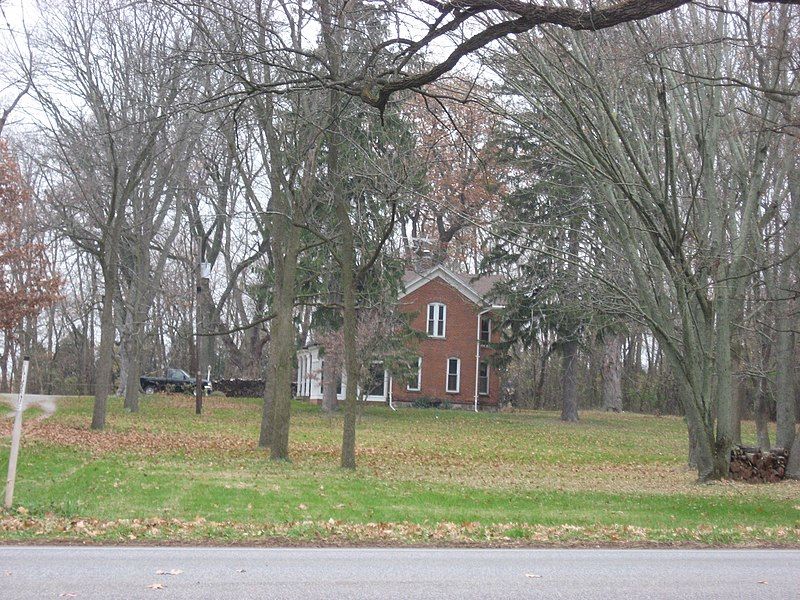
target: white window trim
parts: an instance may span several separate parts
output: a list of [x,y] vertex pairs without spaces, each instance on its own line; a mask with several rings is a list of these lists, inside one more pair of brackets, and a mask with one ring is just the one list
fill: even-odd
[[[426,330],[428,337],[443,339],[446,336],[447,308],[446,304],[439,302],[432,302],[427,305],[426,320]],[[431,316],[431,307],[434,307],[433,333],[430,332]],[[442,331],[441,335],[436,334],[440,319],[442,324]],[[440,309],[437,316],[437,307]],[[436,318],[441,314],[441,319]]]
[[[479,364],[478,380],[479,382],[479,395],[484,396],[488,396],[490,388],[490,367],[488,361],[480,361]],[[481,365],[486,364],[486,391],[480,391],[480,371]]]
[[417,380],[415,388],[407,384],[407,391],[419,392],[421,389],[421,377],[422,361],[422,357],[418,357],[417,366]]
[[[446,393],[460,393],[461,361],[459,358],[453,357],[449,357],[446,362]],[[451,359],[456,361],[456,389],[449,389],[449,380],[450,372],[449,368]]]

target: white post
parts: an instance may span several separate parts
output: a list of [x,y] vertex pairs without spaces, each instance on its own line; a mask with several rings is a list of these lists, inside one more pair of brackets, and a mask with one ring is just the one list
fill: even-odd
[[389,408],[395,411],[397,410],[392,403],[392,385],[393,381],[392,378],[392,374],[388,371],[384,371],[384,386],[388,384],[389,387],[386,391],[386,396],[389,401]]
[[26,355],[23,360],[22,375],[16,412],[12,431],[11,448],[9,457],[8,474],[6,484],[4,507],[10,510],[13,500],[13,496],[16,474],[16,470],[22,431],[22,415],[24,408],[24,399],[26,387],[29,364],[30,360]]

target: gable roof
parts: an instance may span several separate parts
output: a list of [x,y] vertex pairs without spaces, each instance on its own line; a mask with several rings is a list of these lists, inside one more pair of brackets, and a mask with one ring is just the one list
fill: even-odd
[[475,275],[456,273],[443,265],[438,265],[427,270],[419,272],[412,270],[407,270],[402,279],[404,290],[399,297],[401,298],[415,291],[436,278],[440,278],[450,285],[475,304],[482,305],[489,305],[485,298],[494,285],[500,280],[500,276],[492,275],[481,276],[475,279]]

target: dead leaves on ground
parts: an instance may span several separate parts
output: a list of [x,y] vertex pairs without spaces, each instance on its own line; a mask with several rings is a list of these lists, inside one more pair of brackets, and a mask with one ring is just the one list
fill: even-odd
[[[212,453],[216,455],[242,455],[259,451],[255,441],[238,436],[217,433],[189,434],[168,433],[149,430],[145,428],[123,431],[92,431],[88,426],[80,426],[52,421],[29,423],[24,432],[25,438],[62,446],[77,448],[96,456],[123,451],[136,455],[153,456],[162,453],[178,453],[188,455],[196,453]],[[312,454],[338,456],[339,448],[333,445],[322,445],[314,443],[295,443],[292,449],[293,456],[298,459]],[[372,450],[367,448],[359,451],[359,457],[367,456]]]
[[[432,545],[438,546],[477,545],[498,547],[595,545],[618,546],[656,545],[675,546],[718,546],[723,539],[726,546],[752,547],[765,546],[800,546],[800,527],[746,527],[720,528],[706,525],[695,528],[651,529],[627,525],[595,526],[560,525],[552,526],[521,523],[411,523],[407,522],[349,523],[332,519],[325,521],[310,520],[280,523],[213,522],[199,517],[192,520],[154,518],[109,520],[87,519],[69,519],[52,515],[38,516],[0,513],[0,537],[7,539],[25,539],[72,540],[125,543],[142,541],[211,542],[222,539],[248,543],[309,542],[335,545],[340,544]],[[156,575],[173,576],[183,573],[178,569],[157,571]]]
[[[675,454],[684,452],[683,426],[677,419],[660,419],[639,415],[610,415],[587,412],[578,434],[582,439],[567,441],[564,436],[576,436],[575,428],[564,430],[544,413],[488,415],[480,422],[447,413],[442,423],[431,419],[431,412],[406,411],[388,421],[383,415],[364,425],[357,452],[359,469],[385,482],[404,481],[440,483],[490,490],[540,490],[686,494],[709,496],[741,496],[776,497],[783,490],[733,486],[695,486],[696,474],[675,461]],[[173,394],[146,399],[151,410],[135,416],[110,414],[108,430],[97,433],[88,428],[91,404],[85,399],[65,399],[64,411],[43,422],[25,424],[25,438],[89,452],[95,456],[118,452],[148,457],[168,453],[190,456],[202,453],[230,457],[259,456],[254,429],[247,429],[258,421],[258,403],[215,398],[207,399],[208,412],[200,422],[193,417],[194,398]],[[337,464],[341,446],[326,417],[301,410],[293,419],[292,462],[315,468]],[[0,422],[0,434],[10,430],[11,423]],[[625,450],[635,438],[637,451]],[[593,448],[588,454],[579,448]],[[661,435],[649,435],[657,429]],[[644,456],[648,464],[638,462]]]
[[32,439],[58,445],[79,448],[95,455],[124,451],[139,455],[152,456],[162,452],[189,453],[200,451],[229,454],[250,452],[256,450],[256,443],[237,436],[216,434],[186,435],[171,433],[162,433],[145,430],[113,431],[92,431],[87,427],[82,427],[49,421],[30,424],[25,430],[25,439]]

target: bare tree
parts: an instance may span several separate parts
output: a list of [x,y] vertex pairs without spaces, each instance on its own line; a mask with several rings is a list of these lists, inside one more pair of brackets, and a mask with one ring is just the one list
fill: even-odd
[[[612,237],[605,242],[617,248],[631,274],[633,287],[628,290],[606,279],[612,297],[638,311],[669,357],[684,390],[683,401],[691,436],[697,444],[697,461],[700,478],[726,477],[733,432],[731,335],[744,276],[767,265],[756,265],[748,250],[757,232],[761,198],[767,191],[765,173],[780,155],[781,138],[772,128],[781,106],[769,93],[739,94],[740,88],[716,85],[735,72],[739,78],[750,77],[753,89],[780,89],[788,55],[788,37],[774,34],[763,38],[785,49],[769,57],[758,55],[760,47],[751,27],[723,12],[700,14],[693,10],[685,15],[672,13],[669,18],[598,36],[548,33],[514,43],[511,51],[518,60],[503,62],[502,75],[544,120],[530,121],[532,135],[553,148],[557,156],[582,172]],[[718,40],[736,34],[749,42],[737,50],[723,41],[694,46],[702,39]],[[611,53],[611,45],[625,48],[625,56]],[[683,43],[676,43],[674,31],[683,31]],[[784,171],[780,185],[787,185]]]
[[[192,120],[184,120],[183,128],[175,122],[183,99],[181,78],[185,71],[185,47],[191,40],[190,32],[176,19],[155,6],[119,4],[100,6],[81,0],[67,0],[48,13],[39,47],[45,73],[35,85],[36,96],[49,119],[46,130],[54,150],[57,169],[51,183],[60,192],[51,196],[56,202],[52,207],[64,231],[78,246],[98,258],[103,276],[104,286],[101,319],[101,335],[92,428],[101,430],[105,424],[106,400],[110,391],[115,331],[113,301],[125,280],[140,291],[153,275],[149,261],[151,244],[168,215],[178,220],[179,214],[170,211],[180,185],[170,177],[183,168],[187,151],[186,128]],[[152,297],[151,291],[130,303],[137,307],[130,325],[139,327]],[[124,241],[136,230],[147,237],[142,247]],[[163,272],[163,255],[154,273]],[[126,275],[123,282],[120,273],[124,266]]]
[[1,137],[11,115],[25,97],[30,91],[32,83],[31,79],[34,63],[33,53],[28,32],[24,30],[19,33],[10,22],[4,8],[0,2],[0,33],[4,34],[4,42],[0,49],[7,58],[0,68],[0,95],[4,101],[0,106],[0,135]]

